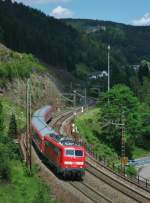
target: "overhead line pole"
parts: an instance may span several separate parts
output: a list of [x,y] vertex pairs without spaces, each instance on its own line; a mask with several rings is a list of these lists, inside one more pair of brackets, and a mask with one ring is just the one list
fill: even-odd
[[73,106],[76,107],[76,90],[74,90],[73,101]]
[[[108,45],[108,94],[110,90],[110,45]],[[108,106],[110,103],[109,97],[108,96]]]
[[31,79],[29,79],[29,165],[30,173],[31,175],[32,167],[32,139],[31,124],[31,110],[32,106],[30,105],[32,104],[31,101],[32,103],[31,98]]
[[121,123],[112,123],[114,122],[111,123],[112,125],[121,126],[121,132],[122,130],[121,135],[121,170],[124,171],[125,169],[125,159],[126,155],[125,150],[125,121],[124,112],[122,112],[121,117]]
[[108,45],[108,93],[110,90],[110,45]]
[[26,166],[29,167],[30,174],[31,174],[32,166],[31,151],[32,153],[32,140],[31,125],[31,79],[27,79],[26,90]]
[[122,130],[121,145],[121,159],[122,157],[121,164],[121,168],[124,169],[125,165],[124,161],[125,163],[125,127],[124,116],[124,112],[122,112]]
[[87,91],[85,87],[85,93],[84,91],[85,96],[84,94],[85,100],[85,109],[87,106]]
[[26,88],[26,165],[28,168],[28,81],[27,79]]

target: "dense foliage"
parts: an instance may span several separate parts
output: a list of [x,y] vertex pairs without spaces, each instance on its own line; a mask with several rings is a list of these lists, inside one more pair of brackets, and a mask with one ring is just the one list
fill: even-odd
[[[7,203],[16,202],[41,202],[45,203],[52,202],[56,202],[55,200],[51,200],[50,195],[50,190],[48,186],[39,179],[36,175],[37,171],[39,171],[38,167],[34,165],[32,165],[32,176],[28,176],[27,169],[24,165],[20,160],[20,155],[17,144],[16,144],[14,140],[16,132],[16,124],[17,122],[14,115],[10,116],[10,122],[9,119],[9,111],[10,109],[3,105],[5,103],[4,101],[0,101],[0,202],[9,202]],[[10,124],[9,133],[6,132],[5,128],[8,123],[9,120]],[[16,108],[17,113],[20,115],[20,111]],[[13,108],[15,108],[14,106],[13,104]],[[12,108],[10,106],[11,109],[12,112]],[[6,112],[7,109],[7,114]],[[7,122],[5,121],[8,120]],[[19,128],[21,127],[20,125]]]
[[18,132],[17,128],[17,124],[15,114],[12,114],[10,120],[8,134],[8,136],[14,139],[17,139]]
[[102,139],[100,141],[99,136],[99,135],[101,132],[101,126],[99,123],[99,115],[100,111],[97,107],[97,109],[94,109],[90,110],[82,115],[78,118],[76,118],[76,122],[75,120],[79,132],[83,140],[87,143],[87,147],[89,151],[94,151],[103,161],[103,159],[107,159],[107,161],[112,162],[116,160],[117,160],[117,155],[112,147],[107,145],[108,144],[104,143]]
[[11,168],[9,163],[10,161],[10,157],[11,159],[13,155],[12,155],[10,147],[9,149],[12,140],[11,140],[7,137],[6,136],[4,133],[4,116],[2,103],[0,101],[0,164],[1,162],[0,167],[0,181],[2,180],[9,181],[11,178]]
[[[4,1],[0,0],[0,41],[10,48],[22,52],[31,53],[41,60],[61,69],[71,72],[81,80],[88,79],[89,75],[97,71],[107,70],[107,47],[109,43],[111,46],[111,55],[110,59],[111,69],[111,86],[117,83],[123,83],[131,87],[133,83],[133,77],[136,77],[136,70],[131,66],[134,64],[139,64],[142,59],[148,60],[150,59],[149,36],[150,31],[149,27],[135,27],[111,22],[88,20],[58,20],[46,15],[39,11],[15,2],[13,3],[9,0]],[[14,61],[10,68],[10,64],[5,65],[1,63],[1,66],[7,66],[4,68],[8,70],[7,74],[0,71],[4,75],[5,75],[11,79],[11,75],[15,74]],[[26,68],[27,70],[34,64],[27,63],[26,57],[20,63],[28,64]],[[26,75],[29,73],[20,69],[21,74]]]
[[[147,75],[148,60],[150,62],[150,40],[149,42],[150,26],[144,27],[139,27],[106,21],[95,20],[77,19],[67,19],[63,21],[70,25],[83,34],[87,36],[87,37],[97,49],[97,53],[93,52],[94,58],[90,58],[91,63],[95,62],[98,65],[97,70],[102,70],[102,69],[107,71],[107,47],[109,43],[111,48],[110,53],[110,64],[111,70],[110,68],[111,87],[115,84],[121,83],[131,87],[135,94],[139,80],[142,81],[143,76]],[[101,87],[102,90],[106,90],[107,83],[105,82],[101,79],[95,80],[96,85]],[[96,58],[99,58],[100,63],[97,62]],[[92,79],[90,86],[93,86],[93,81]],[[138,74],[137,73],[140,64],[140,68]]]
[[97,43],[103,43],[107,45],[110,44],[113,50],[114,53],[118,55],[118,59],[120,59],[125,62],[129,64],[139,64],[141,60],[146,59],[144,60],[149,60],[150,58],[150,43],[149,39],[150,31],[150,27],[148,26],[143,27],[139,26],[134,26],[117,23],[106,21],[97,20],[75,19],[66,19],[68,20],[63,20],[68,23],[67,24],[71,25],[78,30],[82,32],[86,32],[87,34],[95,39],[96,39]]
[[8,49],[1,44],[0,45],[0,86],[7,86],[7,82],[9,81],[13,81],[16,78],[21,78],[23,79],[29,77],[31,73],[35,72],[40,73],[44,72],[45,68],[43,66],[39,64],[38,60],[34,58],[31,54],[21,54],[17,52],[12,51]]
[[102,113],[100,119],[102,126],[104,126],[100,135],[100,137],[103,141],[111,146],[120,154],[121,150],[121,128],[120,124],[125,124],[126,149],[129,156],[131,156],[131,153],[136,141],[138,138],[140,134],[141,123],[140,110],[140,104],[137,98],[136,98],[128,87],[121,85],[116,85],[111,89],[109,93],[105,93],[102,97],[100,107],[101,105]]
[[[0,41],[10,48],[22,52],[31,53],[43,61],[55,66],[69,71],[82,80],[89,77],[87,76],[92,72],[99,71],[107,69],[107,47],[109,42],[111,46],[111,85],[118,83],[125,83],[129,86],[131,76],[135,75],[134,69],[127,66],[130,64],[138,64],[142,58],[149,59],[149,37],[148,39],[149,28],[144,28],[144,30],[134,27],[110,22],[75,20],[69,20],[70,24],[76,25],[76,22],[79,28],[82,28],[83,33],[79,31],[61,20],[54,19],[53,17],[47,16],[41,12],[23,5],[15,2],[13,3],[9,0],[4,1],[0,0]],[[83,71],[80,71],[82,67]]]
[[62,66],[71,69],[79,59],[80,55],[78,51],[80,48],[80,42],[81,42],[79,33],[75,30],[69,26],[67,26],[62,22],[51,17],[47,16],[41,12],[31,8],[27,7],[20,3],[20,4],[15,2],[13,3],[9,0],[3,1],[1,0],[0,3],[0,34],[2,41],[6,45],[10,48],[17,51],[31,53],[35,55],[44,61],[56,66]]
[[130,157],[132,157],[133,149],[136,146],[138,146],[145,149],[149,149],[150,145],[150,130],[149,126],[150,116],[149,106],[143,103],[140,103],[139,99],[138,99],[128,87],[123,85],[116,85],[108,92],[110,93],[105,93],[101,99],[100,105],[102,113],[100,117],[100,121],[102,126],[103,126],[102,131],[99,136],[103,141],[114,148],[118,153],[119,154],[121,154],[121,138],[122,134],[121,129],[121,125],[119,124],[125,124],[125,130],[126,150],[126,154]]

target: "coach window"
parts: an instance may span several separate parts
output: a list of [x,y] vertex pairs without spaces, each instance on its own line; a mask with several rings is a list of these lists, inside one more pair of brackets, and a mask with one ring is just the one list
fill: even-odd
[[33,136],[36,141],[40,144],[41,142],[41,140],[36,132],[33,132]]

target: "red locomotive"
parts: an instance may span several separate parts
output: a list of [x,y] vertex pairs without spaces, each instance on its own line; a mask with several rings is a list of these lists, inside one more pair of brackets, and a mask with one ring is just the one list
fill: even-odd
[[52,119],[52,107],[50,106],[45,106],[35,112],[32,118],[32,124],[33,132],[32,139],[34,143],[36,146],[48,161],[50,165],[54,166],[56,170],[57,174],[59,174],[65,177],[68,176],[75,176],[81,178],[85,173],[85,151],[84,147],[79,145],[75,143],[73,139],[59,134],[52,128],[46,124]]

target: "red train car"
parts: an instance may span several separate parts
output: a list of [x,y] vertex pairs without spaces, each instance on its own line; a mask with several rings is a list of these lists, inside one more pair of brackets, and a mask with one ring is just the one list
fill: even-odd
[[59,134],[53,129],[49,126],[48,126],[46,122],[52,118],[52,108],[51,106],[47,106],[42,108],[35,112],[32,119],[33,135],[32,137],[33,141],[42,154],[44,155],[50,164],[54,166],[56,170],[57,174],[59,174],[63,176],[76,176],[81,178],[85,173],[85,151],[84,147],[79,145],[75,143],[73,139],[65,136],[65,137]]

